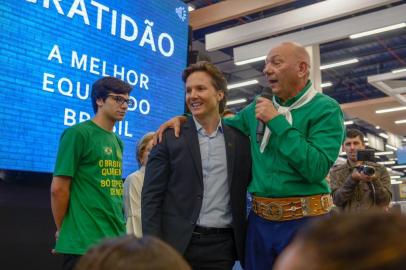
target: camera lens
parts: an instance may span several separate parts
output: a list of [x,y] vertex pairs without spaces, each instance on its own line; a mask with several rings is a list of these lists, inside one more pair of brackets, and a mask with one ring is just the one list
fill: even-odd
[[374,175],[375,171],[376,170],[372,167],[368,166],[364,166],[363,173],[366,175],[370,176]]
[[357,168],[358,172],[364,174],[368,176],[371,176],[375,174],[375,170],[374,167],[373,167],[366,165],[362,165]]
[[372,167],[367,165],[363,165],[358,167],[358,172],[366,175],[371,176],[375,174],[375,170],[374,167]]

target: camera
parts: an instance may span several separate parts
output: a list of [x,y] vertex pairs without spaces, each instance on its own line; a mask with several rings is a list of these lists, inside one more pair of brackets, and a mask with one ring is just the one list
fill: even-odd
[[375,170],[374,167],[366,165],[361,165],[357,167],[357,171],[360,173],[364,174],[368,176],[371,176],[375,174]]
[[[370,149],[367,149],[363,150],[358,150],[357,153],[357,161],[362,161],[375,162],[375,151]],[[364,164],[357,167],[357,171],[368,176],[371,176],[375,174],[375,168],[371,166]]]

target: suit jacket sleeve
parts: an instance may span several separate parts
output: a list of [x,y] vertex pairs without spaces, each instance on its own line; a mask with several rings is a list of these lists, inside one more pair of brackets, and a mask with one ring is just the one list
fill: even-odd
[[141,205],[142,227],[143,235],[151,235],[162,238],[162,207],[170,175],[169,156],[167,145],[167,139],[164,133],[164,138],[163,142],[156,145],[151,151],[146,168],[144,182],[141,199]]

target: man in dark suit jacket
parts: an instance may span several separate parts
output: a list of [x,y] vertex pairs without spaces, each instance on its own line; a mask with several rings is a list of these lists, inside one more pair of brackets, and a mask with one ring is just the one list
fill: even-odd
[[188,67],[182,75],[186,85],[186,103],[193,116],[181,127],[180,137],[176,138],[172,130],[168,130],[164,133],[163,142],[155,146],[152,150],[147,164],[142,195],[142,224],[143,234],[157,236],[169,243],[182,253],[194,269],[231,269],[237,258],[243,263],[246,225],[246,190],[251,177],[251,163],[249,139],[237,130],[222,124],[220,114],[225,107],[226,81],[220,71],[209,62],[200,62]]

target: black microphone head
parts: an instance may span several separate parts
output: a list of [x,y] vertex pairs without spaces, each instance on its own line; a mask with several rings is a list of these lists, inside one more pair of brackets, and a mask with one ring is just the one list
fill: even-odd
[[[262,121],[258,121],[256,132],[256,139],[257,143],[261,143],[265,132],[266,126]],[[271,88],[267,87],[264,87],[261,93],[261,97],[268,98],[266,99],[272,100],[273,98],[273,94]]]
[[273,97],[273,93],[271,88],[267,87],[263,88],[263,89],[261,93],[261,97],[262,97],[272,100]]

